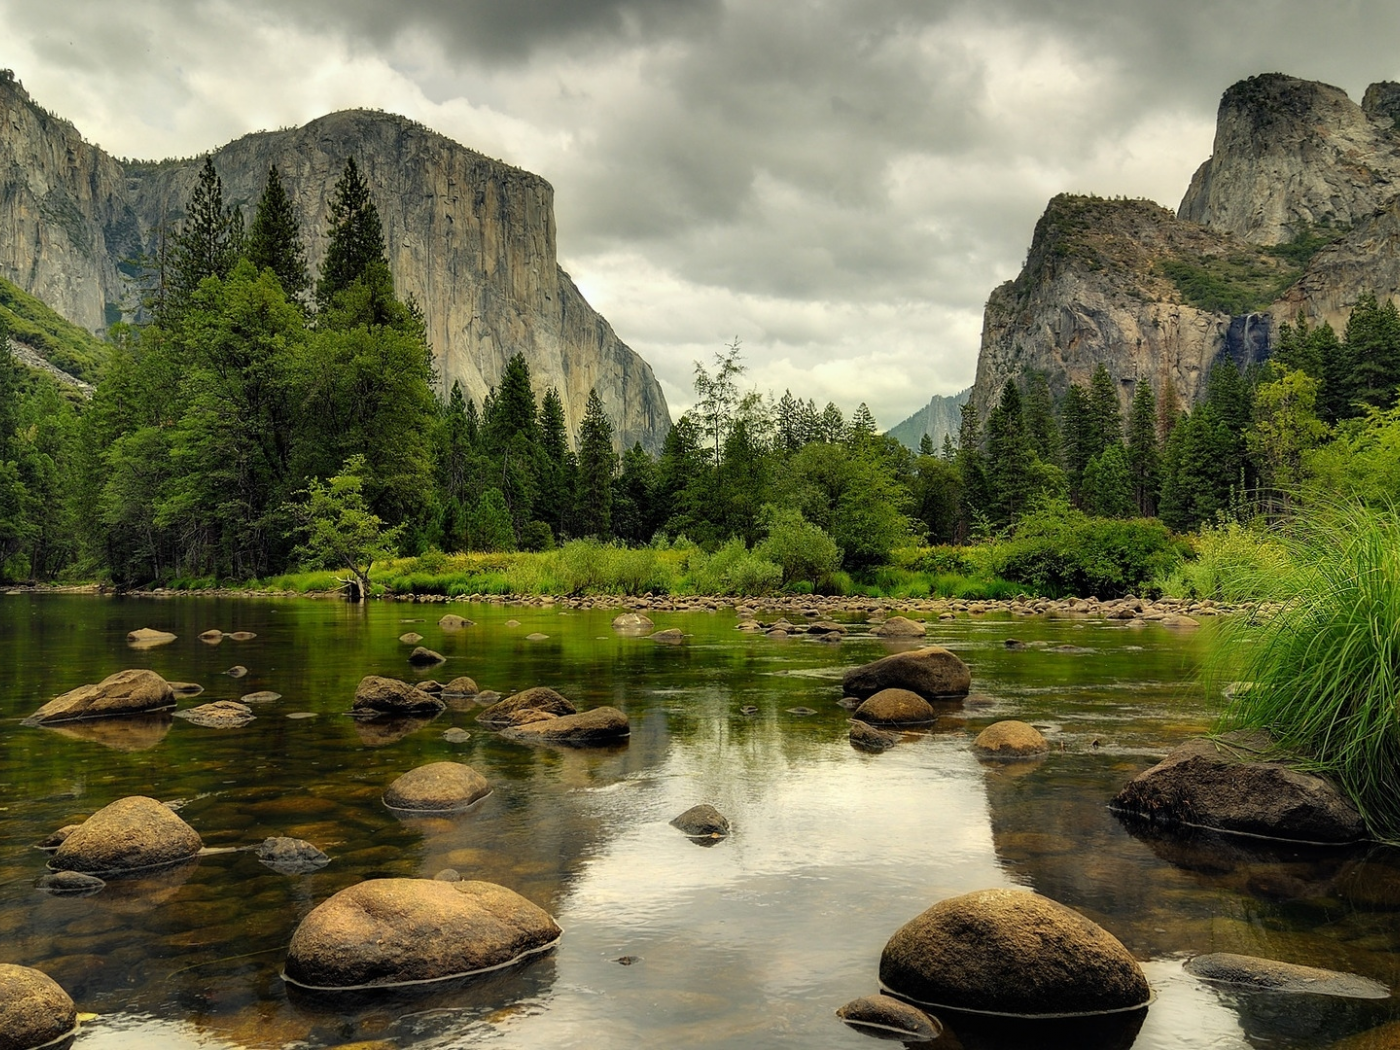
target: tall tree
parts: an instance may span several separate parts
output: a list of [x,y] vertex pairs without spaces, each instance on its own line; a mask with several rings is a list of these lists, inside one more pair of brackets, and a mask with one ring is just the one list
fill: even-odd
[[556,388],[552,387],[546,389],[540,408],[538,425],[540,466],[538,494],[535,511],[537,518],[549,524],[555,536],[561,536],[566,530],[574,500],[574,476],[576,469],[572,453],[569,448],[566,423],[562,401]]
[[245,251],[247,257],[257,270],[271,269],[289,300],[300,301],[310,285],[304,246],[301,239],[299,218],[295,206],[285,191],[276,164],[270,166],[263,192],[258,202],[248,236]]
[[[1350,316],[1344,332],[1346,355],[1351,365],[1350,398],[1352,402],[1384,409],[1394,404],[1400,381],[1400,313],[1391,299],[1379,304],[1374,296],[1367,294],[1359,299]],[[1347,415],[1356,415],[1361,410],[1357,407],[1348,411]]]
[[613,447],[613,427],[595,390],[591,388],[579,434],[579,468],[577,494],[577,520],[580,534],[602,538],[611,535],[612,488],[617,466],[617,456]]
[[352,155],[347,160],[341,176],[337,182],[330,202],[327,252],[321,264],[321,275],[315,290],[317,305],[323,309],[331,303],[336,294],[347,289],[377,265],[387,268],[386,250],[381,221],[367,185]]
[[1096,453],[1094,447],[1094,434],[1090,419],[1089,400],[1084,388],[1072,382],[1068,388],[1060,406],[1063,459],[1065,470],[1069,483],[1072,500],[1078,503],[1083,472],[1089,461]]
[[1028,437],[1037,456],[1044,462],[1059,465],[1062,461],[1061,434],[1055,416],[1053,400],[1045,373],[1041,371],[1034,371],[1026,379],[1023,403],[1025,423]]
[[981,448],[981,424],[975,403],[970,399],[961,406],[959,440],[954,462],[959,477],[961,495],[959,523],[956,540],[965,543],[989,513],[990,489],[985,456]]
[[1156,498],[1160,488],[1158,443],[1157,438],[1157,404],[1151,385],[1145,381],[1139,381],[1130,408],[1127,431],[1127,464],[1138,514],[1142,516],[1154,516],[1156,511]]
[[820,417],[820,440],[830,443],[835,443],[844,440],[846,425],[844,415],[839,407],[829,400]]
[[222,278],[229,273],[242,250],[242,216],[240,211],[225,205],[222,183],[210,155],[206,156],[186,208],[186,213],[173,242],[167,280],[166,309],[173,314],[178,314],[203,279],[211,276]]
[[1035,457],[1025,426],[1020,390],[1014,380],[1004,383],[1000,400],[989,416],[987,424],[987,472],[990,483],[989,517],[997,524],[1008,525],[1027,509],[1027,502],[1035,482]]
[[1088,395],[1088,437],[1087,450],[1091,458],[1099,455],[1111,445],[1122,442],[1122,420],[1118,394],[1113,380],[1105,364],[1101,362],[1092,374]]

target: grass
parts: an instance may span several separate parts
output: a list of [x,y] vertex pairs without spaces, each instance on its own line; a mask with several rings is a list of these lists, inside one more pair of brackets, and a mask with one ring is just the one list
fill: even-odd
[[1221,729],[1256,728],[1270,732],[1283,753],[1299,758],[1301,767],[1334,778],[1357,806],[1374,836],[1391,841],[1400,840],[1400,521],[1393,507],[1380,510],[1352,507],[1315,511],[1307,522],[1293,522],[1279,540],[1289,553],[1285,568],[1274,570],[1273,591],[1285,600],[1282,611],[1261,624],[1245,617],[1226,624],[1215,641],[1207,682],[1216,689],[1229,680],[1250,683],[1236,691],[1221,717]]
[[1275,596],[1278,585],[1287,575],[1290,565],[1289,550],[1275,534],[1230,522],[1215,526],[1206,526],[1191,542],[1193,556],[1158,577],[1154,588],[1167,597],[1205,599],[1236,603],[1269,599]]
[[79,379],[96,384],[109,357],[110,347],[100,339],[62,317],[42,302],[5,279],[0,278],[0,318],[8,327],[13,340],[27,344],[52,364]]

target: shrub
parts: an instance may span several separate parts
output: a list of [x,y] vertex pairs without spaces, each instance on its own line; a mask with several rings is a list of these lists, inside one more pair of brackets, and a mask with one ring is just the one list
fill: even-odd
[[687,555],[686,570],[691,587],[696,593],[722,595],[760,595],[769,593],[778,587],[783,573],[779,566],[749,551],[741,539],[732,539],[712,555],[707,556],[697,548]]
[[1156,586],[1166,596],[1182,598],[1208,598],[1229,602],[1239,602],[1264,599],[1272,596],[1288,568],[1288,552],[1278,538],[1260,530],[1247,528],[1234,521],[1204,529],[1192,542],[1194,555],[1158,579]]
[[807,521],[798,510],[777,508],[770,505],[764,508],[763,517],[768,529],[767,538],[754,550],[758,556],[779,566],[781,570],[781,582],[786,585],[798,579],[818,583],[840,568],[841,553],[832,537],[819,527]]

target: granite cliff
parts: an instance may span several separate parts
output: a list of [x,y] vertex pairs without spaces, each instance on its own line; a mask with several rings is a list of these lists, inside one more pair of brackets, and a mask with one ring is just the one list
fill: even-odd
[[923,436],[927,434],[933,442],[935,449],[941,449],[945,435],[957,442],[961,419],[961,407],[971,394],[971,387],[953,395],[934,395],[928,404],[900,423],[890,428],[886,433],[916,452]]
[[1086,384],[1096,365],[1104,362],[1118,381],[1125,409],[1138,382],[1149,382],[1160,396],[1169,378],[1183,407],[1200,397],[1210,366],[1225,359],[1241,367],[1268,358],[1278,324],[1304,314],[1313,324],[1328,321],[1340,332],[1358,295],[1400,298],[1400,84],[1372,84],[1359,106],[1337,87],[1269,73],[1235,84],[1222,96],[1212,156],[1197,169],[1176,214],[1149,202],[1063,196],[1053,199],[1038,224],[1021,274],[992,291],[987,303],[973,399],[984,418],[1008,378],[1039,369],[1059,394],[1072,382]]
[[[557,260],[552,186],[536,175],[483,156],[411,120],[375,111],[336,112],[299,128],[249,134],[212,152],[229,201],[250,211],[274,162],[300,212],[310,265],[317,267],[324,252],[329,197],[347,156],[354,154],[373,192],[382,219],[397,290],[421,305],[444,384],[458,381],[479,404],[513,352],[523,352],[539,395],[550,385],[559,388],[571,433],[582,419],[589,390],[595,386],[615,425],[620,445],[659,449],[671,422],[663,393],[648,364],[620,340],[605,319],[591,308]],[[155,162],[121,162],[84,140],[73,126],[36,106],[12,75],[2,74],[0,89],[0,274],[89,330],[101,330],[131,304],[122,269],[137,254],[154,252],[161,227],[180,221],[203,158]]]

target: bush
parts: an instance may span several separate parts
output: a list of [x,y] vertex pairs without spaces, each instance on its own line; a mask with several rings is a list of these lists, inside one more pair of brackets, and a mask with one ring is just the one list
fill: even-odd
[[1052,503],[1018,521],[1011,538],[989,546],[987,556],[990,573],[1052,597],[1075,595],[1108,598],[1149,590],[1153,581],[1168,574],[1183,559],[1183,549],[1162,523],[1153,519],[1124,520],[1092,518],[1061,503]]
[[1334,777],[1355,802],[1373,835],[1392,842],[1400,838],[1400,665],[1395,652],[1400,633],[1400,522],[1393,508],[1379,511],[1355,507],[1325,512],[1310,522],[1296,523],[1278,539],[1289,555],[1275,578],[1274,591],[1285,599],[1283,610],[1262,624],[1244,616],[1227,621],[1215,636],[1207,683],[1218,693],[1225,682],[1244,681],[1224,713],[1221,729],[1256,728],[1269,731],[1285,754],[1301,758],[1306,768]]
[[758,556],[779,566],[781,570],[781,581],[785,586],[799,579],[819,583],[840,567],[841,553],[832,537],[819,527],[809,522],[796,509],[780,509],[770,505],[764,508],[763,517],[768,529],[767,538],[754,549]]
[[1247,528],[1234,521],[1217,526],[1204,528],[1192,542],[1194,555],[1158,580],[1156,586],[1166,596],[1182,598],[1207,598],[1229,602],[1239,602],[1264,599],[1273,595],[1279,582],[1288,570],[1288,552],[1276,537],[1259,530]]
[[768,594],[777,588],[782,578],[782,570],[778,565],[748,550],[743,541],[737,538],[728,542],[712,555],[707,556],[697,548],[687,554],[686,570],[690,585],[694,592],[702,594],[747,596]]

